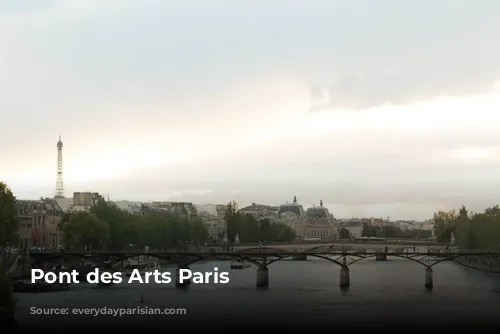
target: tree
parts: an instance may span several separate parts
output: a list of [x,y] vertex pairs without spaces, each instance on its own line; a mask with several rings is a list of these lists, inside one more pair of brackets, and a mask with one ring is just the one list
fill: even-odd
[[208,230],[206,226],[202,220],[198,218],[197,218],[190,221],[191,229],[191,240],[197,245],[203,244],[207,242],[208,240]]
[[342,239],[349,239],[351,238],[351,234],[349,230],[345,228],[341,228],[339,232],[339,238]]
[[137,217],[138,232],[137,245],[143,247],[148,246],[154,249],[167,249],[174,244],[174,238],[172,235],[172,230],[168,224],[165,216],[148,213],[143,216]]
[[[3,273],[0,277],[0,321],[4,319],[1,319],[5,316],[10,319],[14,319],[14,313],[16,304],[16,300],[13,291],[12,286],[9,280]],[[0,327],[4,328],[4,324],[0,322]]]
[[[435,213],[433,218],[434,222],[434,230],[436,237],[437,241],[442,242],[449,242],[451,239],[451,234],[455,229],[457,220],[459,216],[454,209],[446,212],[444,211],[439,211]],[[462,207],[465,211],[466,212],[465,208]]]
[[272,229],[276,231],[274,234],[276,236],[275,240],[271,240],[273,241],[284,242],[290,242],[294,241],[296,236],[295,233],[288,225],[280,223],[274,223],[276,224],[272,224]]
[[[481,248],[479,249],[495,248],[499,247],[500,239],[500,208],[497,206],[487,208],[481,213],[470,213],[463,205],[459,210],[458,214],[435,214],[437,218],[435,226],[435,231],[441,231],[441,235],[449,236],[453,232],[456,238],[456,244],[459,248],[472,249]],[[446,240],[446,238],[441,238],[441,240]]]
[[251,214],[247,214],[244,218],[244,223],[245,223],[243,227],[239,233],[240,241],[246,243],[254,243],[258,242],[262,240],[260,231],[259,227],[259,223]]
[[137,244],[138,242],[137,224],[138,219],[128,212],[122,210],[115,205],[111,203],[101,200],[96,205],[91,208],[91,212],[95,214],[97,218],[108,223],[109,225],[109,247],[115,249],[121,249],[130,244]]
[[229,242],[234,242],[235,236],[241,231],[242,227],[243,216],[238,212],[238,204],[234,201],[227,203],[224,220],[226,221],[226,229],[227,237]]
[[72,214],[71,215],[69,221],[62,225],[62,231],[64,235],[65,241],[68,246],[74,246],[82,248],[86,247],[99,248],[105,247],[109,240],[109,225],[106,221],[101,220],[94,214],[90,212],[77,212]]
[[15,197],[10,189],[6,183],[0,181],[0,246],[6,246],[7,244],[15,242],[17,234],[18,226],[18,221],[17,217],[18,211]]
[[[0,246],[5,246],[10,243],[14,242],[17,234],[18,224],[17,215],[18,213],[15,196],[5,182],[0,182]],[[6,275],[3,271],[4,267],[4,261],[7,262],[7,256],[4,254],[0,254],[0,264],[3,268],[0,268],[0,312],[5,313],[0,315],[1,316],[6,316],[13,319],[16,302],[12,287]]]

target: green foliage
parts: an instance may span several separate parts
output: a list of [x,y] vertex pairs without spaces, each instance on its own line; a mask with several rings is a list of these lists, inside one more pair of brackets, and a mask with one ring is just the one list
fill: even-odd
[[439,211],[435,213],[433,218],[434,222],[434,230],[437,242],[450,242],[451,238],[451,234],[455,231],[457,219],[462,216],[467,214],[465,207],[462,207],[459,214],[457,215],[456,211],[452,210],[447,212],[443,211]]
[[[142,215],[133,215],[105,201],[101,201],[88,212],[79,212],[65,215],[59,226],[64,235],[65,249],[82,249],[91,245],[93,249],[123,249],[133,245],[139,247],[149,246],[154,249],[182,249],[186,250],[188,245],[198,246],[208,241],[208,229],[204,222],[198,217],[188,217],[186,213],[182,214],[166,214],[149,213]],[[228,241],[233,243],[237,234],[242,243],[255,243],[260,241],[277,242],[289,242],[295,240],[295,234],[291,228],[284,224],[273,224],[268,220],[257,221],[253,216],[249,215],[244,216],[239,212],[237,203],[231,201],[227,206],[225,216]]]
[[[17,216],[18,212],[16,203],[16,199],[12,192],[6,183],[0,181],[0,246],[6,246],[7,244],[14,243],[17,237],[18,221]],[[4,272],[4,267],[7,260],[5,254],[0,254],[0,275],[0,310],[5,310],[13,316],[15,308],[16,302],[11,283]]]
[[254,243],[262,241],[273,242],[290,242],[295,240],[295,233],[288,225],[277,223],[272,224],[268,219],[265,219],[258,221],[250,214],[244,215],[238,212],[238,206],[234,201],[227,204],[225,215],[227,230],[228,241],[233,242],[237,233],[241,243]]
[[238,204],[234,201],[228,203],[226,207],[225,216],[224,218],[226,222],[226,230],[228,241],[234,242],[237,233],[243,230],[243,225],[244,220],[242,215],[238,213]]
[[12,192],[9,188],[6,183],[0,181],[0,246],[4,246],[10,243],[14,243],[17,235],[18,225],[17,213],[18,213],[16,202],[16,199]]
[[106,246],[109,239],[109,234],[110,228],[108,223],[98,218],[94,213],[88,212],[76,212],[70,216],[70,220],[61,225],[64,235],[66,244],[69,246],[74,246],[77,248],[91,247],[95,249],[98,248],[102,248]]
[[349,239],[351,238],[351,234],[349,230],[345,228],[341,228],[339,232],[339,238],[342,239]]
[[16,302],[15,296],[13,292],[12,286],[9,280],[6,276],[2,275],[1,277],[0,275],[0,309],[4,309],[8,311],[9,313],[13,315],[15,310]]
[[142,248],[148,246],[154,249],[186,248],[187,244],[199,245],[208,241],[208,231],[204,223],[198,218],[189,219],[184,215],[167,215],[152,213],[141,215],[134,215],[117,207],[113,204],[102,201],[97,204],[87,213],[80,212],[64,215],[59,227],[64,235],[66,249],[81,249],[92,244],[92,248],[112,249],[117,250],[133,246]]
[[365,237],[390,238],[413,239],[423,239],[431,237],[432,233],[431,231],[423,230],[416,229],[416,230],[403,229],[397,226],[392,225],[382,226],[375,226],[364,223],[363,225],[362,236]]
[[108,247],[114,249],[121,249],[130,244],[134,244],[138,243],[138,238],[137,223],[140,217],[135,217],[130,213],[120,209],[115,205],[102,200],[101,199],[90,211],[99,219],[106,222],[109,227]]
[[[482,213],[469,213],[463,205],[456,215],[454,210],[444,214],[434,214],[439,219],[435,221],[435,226],[436,236],[438,231],[442,231],[441,235],[453,232],[456,238],[455,242],[458,247],[468,249],[477,249],[498,248],[500,243],[500,208],[496,206],[488,208]],[[446,238],[441,238],[445,240]]]

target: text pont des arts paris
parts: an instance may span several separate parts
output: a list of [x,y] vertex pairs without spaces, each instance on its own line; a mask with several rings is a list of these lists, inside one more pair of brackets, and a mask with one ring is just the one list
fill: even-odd
[[[229,282],[229,272],[219,272],[216,266],[212,272],[194,272],[188,269],[178,269],[178,282],[182,284],[187,281],[197,284],[206,284],[210,283],[221,284],[225,284]],[[58,283],[80,283],[77,277],[79,275],[77,271],[53,273],[54,272],[45,272],[40,269],[32,269],[31,274],[31,282],[33,283],[42,280],[49,284]],[[167,284],[172,283],[171,272],[163,272],[156,270],[149,272],[141,273],[138,269],[134,269],[126,283],[148,283]],[[86,275],[86,282],[91,283],[118,284],[123,282],[122,273],[118,272],[111,273],[105,272],[100,273],[98,268]]]

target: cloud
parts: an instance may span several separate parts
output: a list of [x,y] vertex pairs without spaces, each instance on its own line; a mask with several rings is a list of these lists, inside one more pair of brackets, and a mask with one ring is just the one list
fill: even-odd
[[[499,98],[485,96],[500,79],[498,0],[483,0],[480,7],[472,1],[458,0],[451,2],[382,0],[337,1],[333,0],[231,1],[118,0],[72,1],[0,1],[2,25],[0,63],[0,108],[5,125],[0,134],[0,172],[24,194],[53,193],[57,134],[62,131],[68,190],[95,189],[132,198],[164,198],[170,196],[193,196],[192,191],[211,190],[202,198],[227,201],[236,189],[242,200],[280,202],[295,193],[311,200],[319,196],[348,205],[389,202],[404,198],[404,202],[432,201],[445,186],[461,183],[491,189],[486,177],[497,177],[498,118]],[[96,179],[100,172],[109,178],[105,181]],[[365,110],[369,113],[355,113],[351,110]]]
[[12,15],[29,12],[34,12],[50,8],[58,4],[59,0],[26,0],[18,1],[4,0],[0,0],[0,15]]
[[500,3],[492,1],[482,2],[484,7],[473,6],[472,2],[456,1],[452,5],[427,1],[415,2],[403,2],[382,1],[375,3],[364,3],[360,11],[345,13],[351,21],[341,31],[346,32],[345,43],[338,46],[338,54],[334,57],[330,69],[325,68],[325,73],[336,72],[330,79],[320,78],[322,89],[329,90],[330,102],[325,107],[344,109],[364,109],[389,104],[406,104],[441,96],[464,96],[492,90],[495,82],[500,76],[500,64],[497,59],[500,52],[500,46],[493,41],[500,32],[500,23],[494,17],[493,13],[500,10]]

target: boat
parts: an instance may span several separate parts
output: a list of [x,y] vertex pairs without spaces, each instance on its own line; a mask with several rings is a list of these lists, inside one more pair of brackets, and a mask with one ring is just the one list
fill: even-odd
[[65,291],[70,289],[70,283],[56,283],[52,284],[44,283],[33,283],[29,280],[22,280],[13,282],[13,289],[15,293],[33,293],[54,292]]
[[12,283],[12,287],[14,292],[17,293],[31,293],[35,292],[35,285],[33,282],[32,284],[30,280],[17,280]]
[[237,261],[232,261],[230,267],[232,269],[243,269],[247,268],[251,266],[251,264],[244,260],[235,260]]
[[156,262],[152,263],[137,264],[127,265],[123,271],[122,271],[126,277],[130,277],[134,271],[134,270],[138,270],[141,275],[143,275],[146,273],[154,273],[154,271],[160,267],[158,265]]
[[53,292],[66,291],[70,289],[70,284],[68,283],[58,283],[54,284],[42,284],[39,286],[35,287],[35,292],[39,293],[44,292]]
[[114,283],[112,282],[106,283],[102,282],[98,282],[97,285],[97,286],[104,287],[110,287],[114,285]]

